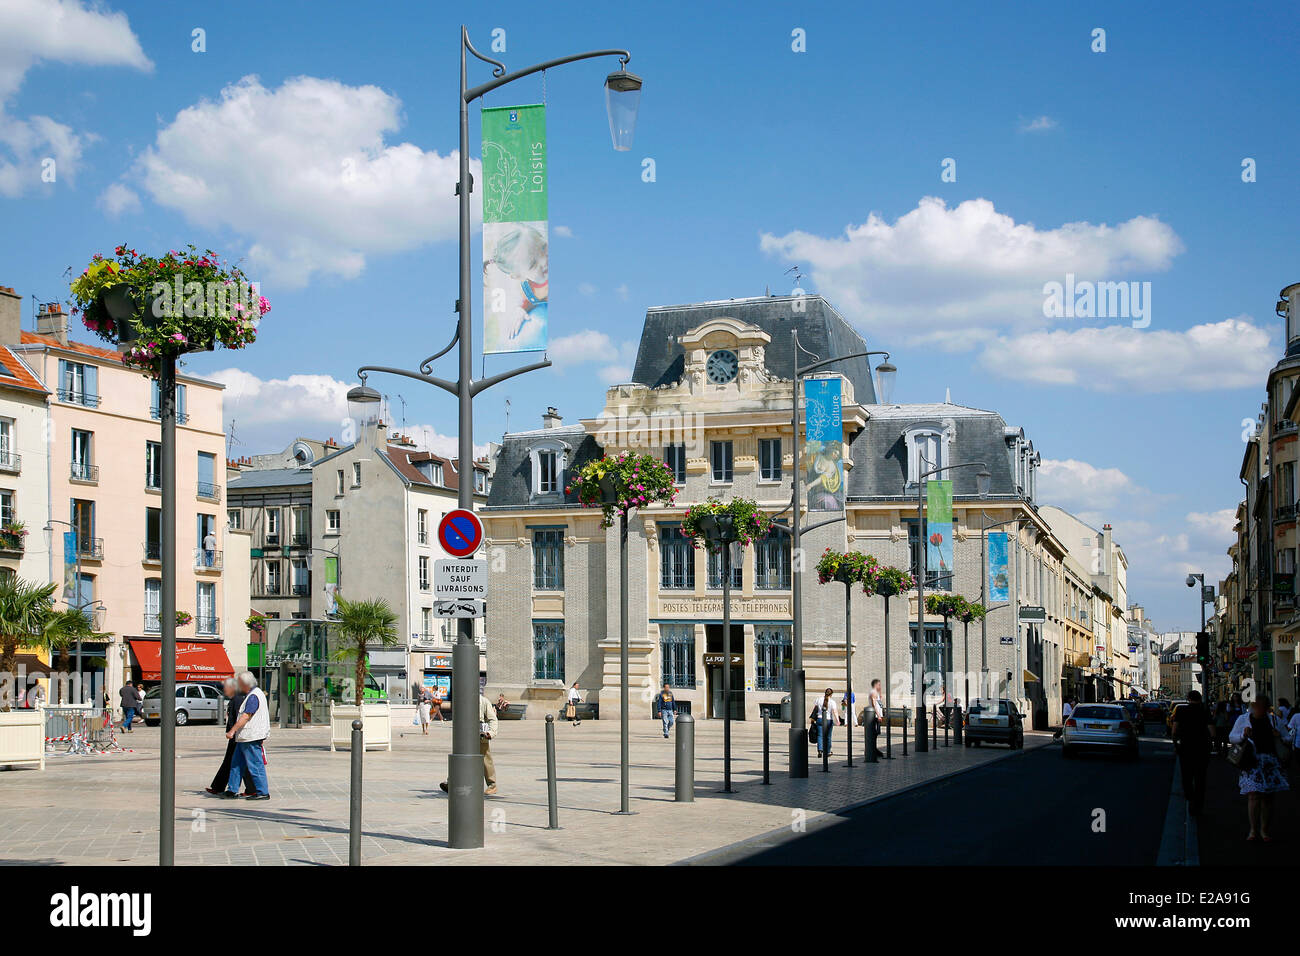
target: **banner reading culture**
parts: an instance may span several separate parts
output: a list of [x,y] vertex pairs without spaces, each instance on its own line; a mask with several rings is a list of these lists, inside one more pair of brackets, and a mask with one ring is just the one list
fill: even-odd
[[989,564],[988,573],[988,593],[990,602],[1009,602],[1008,551],[1008,535],[1004,531],[988,534],[987,551]]
[[543,351],[547,346],[549,260],[548,249],[548,168],[544,105],[484,108],[482,110],[483,240],[484,274],[484,353]]
[[[927,480],[927,513],[926,517],[927,549],[927,576],[936,575],[942,578],[950,577],[954,569],[952,502],[952,480]],[[952,586],[950,582],[939,585],[945,588]]]
[[803,478],[807,487],[807,508],[813,512],[833,512],[845,510],[845,487],[843,467],[842,382],[839,377],[822,379],[807,379],[804,383],[805,405],[805,443],[801,465],[804,471]]

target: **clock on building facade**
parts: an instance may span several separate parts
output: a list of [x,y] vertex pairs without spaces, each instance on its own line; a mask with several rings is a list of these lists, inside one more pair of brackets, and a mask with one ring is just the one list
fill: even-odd
[[709,355],[706,364],[706,371],[709,382],[713,384],[726,384],[734,380],[738,372],[738,360],[735,352],[725,349],[719,349]]

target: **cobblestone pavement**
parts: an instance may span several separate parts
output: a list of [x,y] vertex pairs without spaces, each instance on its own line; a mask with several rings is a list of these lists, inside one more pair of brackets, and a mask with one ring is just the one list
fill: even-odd
[[[543,721],[504,722],[493,746],[500,793],[486,800],[485,848],[477,851],[447,848],[447,798],[437,786],[444,777],[451,740],[450,724],[434,724],[427,737],[411,726],[394,727],[394,750],[365,754],[363,860],[367,864],[668,864],[903,790],[998,759],[1018,759],[1005,748],[944,747],[903,758],[896,738],[894,760],[863,765],[860,736],[853,770],[837,751],[826,774],[815,761],[806,780],[786,777],[787,725],[772,724],[771,785],[762,785],[762,724],[733,722],[733,794],[722,794],[722,723],[704,720],[696,723],[696,801],[689,804],[674,802],[674,742],[663,738],[657,721],[632,722],[630,799],[635,816],[619,816],[619,726],[615,720],[556,725],[560,831],[548,830]],[[202,792],[220,762],[225,742],[218,727],[178,727],[176,862],[183,865],[335,865],[347,863],[349,755],[329,752],[327,729],[273,730],[268,749],[271,802],[223,801]],[[0,770],[0,799],[6,824],[0,832],[0,864],[156,864],[157,848],[159,730],[141,727],[121,741],[135,752],[97,756],[49,756],[45,770]],[[1028,733],[1025,748],[1049,745],[1051,735]]]

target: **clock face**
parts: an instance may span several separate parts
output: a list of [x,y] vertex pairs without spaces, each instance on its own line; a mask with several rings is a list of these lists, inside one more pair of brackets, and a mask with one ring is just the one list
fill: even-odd
[[736,354],[732,351],[723,349],[712,352],[708,357],[706,364],[707,375],[710,382],[716,384],[725,384],[731,382],[736,377],[738,370],[738,360]]

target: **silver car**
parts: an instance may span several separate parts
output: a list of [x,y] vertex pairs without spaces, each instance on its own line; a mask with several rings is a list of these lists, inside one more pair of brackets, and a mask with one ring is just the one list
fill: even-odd
[[1064,758],[1074,758],[1080,750],[1089,749],[1119,751],[1132,760],[1138,757],[1138,735],[1135,725],[1122,705],[1111,703],[1092,703],[1078,705],[1065,722],[1062,737]]
[[[194,721],[205,721],[218,722],[223,720],[225,715],[225,698],[217,688],[206,684],[186,683],[176,685],[176,700],[175,723],[180,727]],[[145,695],[142,710],[142,717],[147,725],[154,726],[161,722],[161,702],[162,686],[152,687]]]

